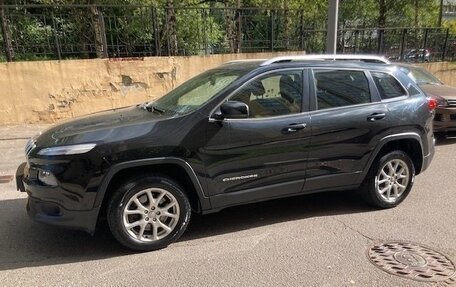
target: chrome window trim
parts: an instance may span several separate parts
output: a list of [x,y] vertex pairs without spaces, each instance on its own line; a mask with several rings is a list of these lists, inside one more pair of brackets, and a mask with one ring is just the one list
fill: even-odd
[[393,77],[399,84],[402,88],[405,93],[405,95],[397,97],[387,99],[383,99],[379,91],[377,86],[374,80],[374,84],[375,88],[376,88],[381,100],[381,102],[394,102],[394,101],[406,99],[410,97],[410,93],[409,93],[407,88],[403,85],[401,81],[397,79],[397,77],[390,71],[389,71],[369,70],[369,72],[373,80],[374,76],[372,75],[373,71],[375,73],[382,73],[387,74]]
[[248,84],[253,81],[263,76],[274,73],[278,72],[287,71],[300,71],[302,74],[306,68],[293,67],[291,68],[283,68],[271,70],[260,74],[250,79],[237,88],[222,100],[212,109],[209,115],[209,122],[231,121],[235,120],[238,121],[253,120],[253,119],[257,120],[261,120],[274,118],[287,117],[294,115],[304,114],[309,112],[307,111],[302,111],[302,107],[304,96],[301,92],[301,112],[284,115],[266,117],[256,118],[233,119],[228,119],[218,120],[212,117],[215,111],[220,108],[220,106],[236,93],[243,88]]
[[[368,70],[360,68],[338,68],[324,67],[320,68],[318,67],[317,67],[309,69],[311,70],[311,74],[310,74],[313,80],[314,88],[314,95],[310,95],[315,97],[315,104],[316,110],[312,112],[317,112],[333,110],[350,107],[357,107],[366,106],[372,104],[377,104],[380,102],[376,102],[372,100],[373,95],[371,93],[371,88],[367,72],[368,72]],[[359,71],[363,72],[365,76],[368,83],[371,102],[367,103],[363,103],[359,104],[342,106],[338,107],[333,107],[319,110],[318,108],[317,97],[316,93],[317,89],[316,84],[314,72],[316,70],[342,70],[355,71]]]

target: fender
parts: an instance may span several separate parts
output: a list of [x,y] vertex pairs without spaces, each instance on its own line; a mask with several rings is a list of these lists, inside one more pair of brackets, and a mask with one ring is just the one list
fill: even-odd
[[105,176],[102,183],[99,188],[97,194],[94,205],[94,208],[99,208],[102,203],[107,190],[108,186],[115,174],[122,170],[134,167],[146,166],[164,164],[173,164],[177,165],[181,167],[186,171],[190,178],[196,190],[201,207],[202,211],[209,209],[211,209],[211,206],[209,198],[205,196],[202,186],[193,169],[188,162],[182,159],[173,157],[161,157],[159,158],[152,158],[129,161],[120,163],[115,165],[111,167]]
[[359,175],[357,181],[357,183],[361,184],[370,169],[373,162],[382,148],[389,142],[402,139],[413,139],[417,141],[420,145],[422,158],[424,159],[423,151],[423,147],[422,140],[419,134],[414,132],[408,132],[404,133],[400,133],[396,134],[388,135],[380,139],[378,144],[377,144],[370,157],[366,165],[366,167]]

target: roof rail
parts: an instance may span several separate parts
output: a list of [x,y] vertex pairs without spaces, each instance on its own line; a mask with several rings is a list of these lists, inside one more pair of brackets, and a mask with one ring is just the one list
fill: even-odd
[[294,61],[317,60],[336,60],[359,61],[373,63],[378,63],[391,64],[385,57],[376,55],[349,54],[316,54],[314,55],[307,55],[289,56],[285,56],[275,57],[267,60],[263,62],[260,66],[266,66],[274,63]]
[[236,60],[232,60],[224,63],[221,65],[225,65],[237,63],[251,62],[266,61],[268,60],[266,59],[240,59]]

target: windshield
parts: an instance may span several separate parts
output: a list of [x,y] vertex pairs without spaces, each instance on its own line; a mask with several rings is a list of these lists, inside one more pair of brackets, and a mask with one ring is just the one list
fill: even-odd
[[185,114],[194,111],[204,104],[237,79],[247,72],[243,70],[223,69],[214,69],[203,73],[185,82],[181,85],[153,103],[152,106],[163,111],[171,111],[181,114]]
[[406,67],[409,71],[408,75],[412,78],[413,81],[419,85],[422,84],[442,84],[442,82],[434,76],[431,73],[424,69],[416,67]]

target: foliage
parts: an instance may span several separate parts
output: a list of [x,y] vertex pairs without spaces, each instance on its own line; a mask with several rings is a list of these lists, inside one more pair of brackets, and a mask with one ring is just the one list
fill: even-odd
[[455,38],[456,36],[456,20],[447,20],[442,22],[443,27],[444,27],[449,29],[449,33],[452,38]]
[[[250,51],[304,49],[309,52],[323,52],[325,44],[325,32],[328,0],[118,0],[14,0],[18,7],[14,9],[5,9],[10,36],[14,44],[16,59],[44,57],[57,58],[59,52],[61,58],[85,57],[86,58],[103,56],[103,52],[99,48],[106,36],[109,57],[161,55],[172,54],[170,50],[170,39],[176,39],[177,53],[183,55],[189,55],[238,51],[238,45],[242,47],[241,51]],[[340,0],[339,19],[339,28],[395,27],[433,27],[437,23],[440,0]],[[98,10],[87,7],[64,6],[68,4],[112,5],[103,7]],[[456,24],[452,22],[444,22],[444,26],[450,28],[451,33],[456,36]],[[400,33],[394,35],[390,34],[390,42],[399,41]],[[49,5],[44,7],[27,7],[22,4],[44,4]],[[371,41],[376,34],[362,34]],[[344,42],[353,42],[355,35],[350,35]],[[258,9],[223,9],[227,7]],[[422,41],[421,36],[417,36],[416,43]],[[0,58],[5,49],[1,47]],[[101,20],[97,13],[103,15]],[[164,8],[171,5],[171,9]]]

